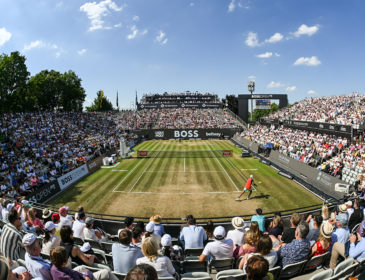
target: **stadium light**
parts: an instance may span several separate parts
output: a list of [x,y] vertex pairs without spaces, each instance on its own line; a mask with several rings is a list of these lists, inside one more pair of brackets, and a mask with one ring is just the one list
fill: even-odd
[[[253,93],[255,90],[255,82],[253,81],[249,81],[248,84],[248,90],[251,94],[252,96],[253,94]],[[251,121],[253,121],[253,101],[251,98]]]

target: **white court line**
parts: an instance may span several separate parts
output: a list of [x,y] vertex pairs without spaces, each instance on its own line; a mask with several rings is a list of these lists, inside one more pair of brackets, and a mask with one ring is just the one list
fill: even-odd
[[195,170],[187,171],[172,171],[156,170],[148,170],[144,172],[147,173],[155,173],[159,172],[168,173],[212,173],[215,172],[213,173],[225,172],[222,170],[199,170],[193,171]]
[[226,174],[233,184],[237,191],[239,191],[238,187],[236,185],[232,179],[229,175],[228,173],[222,165],[218,158],[216,156],[212,151],[210,146],[207,144],[206,144],[210,150],[210,151],[214,156],[217,161]]
[[130,170],[110,170],[113,172],[125,172]]
[[[229,158],[225,157],[225,159],[229,162],[232,167],[236,169],[238,173],[244,180],[248,180],[249,179],[245,177],[235,165]],[[255,187],[253,186],[252,185],[253,191],[257,191]]]
[[[241,191],[229,191],[231,192],[225,191],[227,192],[132,192],[132,194],[158,194],[156,195],[165,194],[172,194],[176,195],[176,194],[180,195],[181,194],[185,195],[194,194],[219,194],[238,193]],[[123,191],[114,191],[117,192],[121,193],[125,193],[127,194],[131,192]]]
[[252,170],[253,171],[257,171],[259,169],[240,169],[243,171],[248,171]]
[[186,170],[185,165],[186,167],[185,160],[185,152],[184,155],[184,173]]
[[116,163],[115,165],[109,166],[101,166],[101,168],[113,168],[117,167],[120,163],[121,162]]
[[137,180],[130,189],[129,192],[131,192],[142,177],[147,169],[151,166],[152,162],[154,162],[155,159],[160,152],[160,151],[155,155],[154,159],[153,157],[147,167],[143,170],[141,174],[138,178]]
[[146,159],[141,159],[141,161],[137,164],[136,165],[122,180],[113,190],[112,192],[116,192],[115,189],[116,189],[124,182],[127,177],[129,177],[129,175],[133,173],[133,172],[141,163],[141,162],[145,160]]

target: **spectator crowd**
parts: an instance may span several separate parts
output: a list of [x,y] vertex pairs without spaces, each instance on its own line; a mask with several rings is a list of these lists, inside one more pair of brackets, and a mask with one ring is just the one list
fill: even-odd
[[[279,212],[268,220],[261,209],[257,209],[250,221],[245,221],[240,217],[234,217],[229,231],[223,226],[215,226],[210,222],[205,227],[199,226],[193,215],[187,215],[185,225],[176,237],[166,233],[162,218],[158,215],[153,215],[148,223],[134,221],[134,217],[126,217],[123,225],[114,236],[95,226],[95,220],[86,214],[81,206],[73,217],[68,212],[68,207],[64,206],[54,213],[47,209],[41,210],[42,215],[37,215],[37,209],[30,206],[28,201],[12,202],[6,204],[7,218],[2,220],[0,241],[1,267],[0,280],[5,279],[117,279],[118,273],[128,278],[128,273],[138,268],[148,268],[159,277],[167,277],[178,279],[184,268],[179,265],[184,261],[198,261],[204,265],[222,259],[232,259],[232,265],[247,275],[247,279],[272,279],[269,270],[302,262],[326,254],[327,258],[308,269],[315,269],[320,265],[334,270],[345,258],[359,263],[365,258],[365,233],[364,204],[359,198],[339,205],[330,213],[327,205],[323,205],[321,213],[300,215],[296,213],[292,213],[289,226],[285,224]],[[8,275],[17,275],[18,278],[1,278],[5,270]],[[188,255],[190,249],[201,254],[195,257]]]

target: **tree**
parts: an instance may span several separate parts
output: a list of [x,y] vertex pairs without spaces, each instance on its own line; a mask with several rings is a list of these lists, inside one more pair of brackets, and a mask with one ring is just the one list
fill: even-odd
[[82,111],[82,105],[85,99],[85,91],[81,85],[81,79],[71,70],[62,74],[53,70],[50,71],[44,70],[31,78],[29,82],[29,96],[36,100],[36,106],[38,109],[52,111],[56,110],[59,111]]
[[270,108],[271,109],[254,109],[253,116],[253,121],[258,121],[263,117],[273,113],[280,109],[279,108],[278,104],[274,103],[271,103]]
[[25,63],[26,59],[25,56],[19,55],[21,54],[17,51],[13,52],[9,56],[5,54],[0,55],[0,112],[24,111],[25,101],[24,94],[27,93],[26,89],[26,85],[29,79],[30,74],[27,70],[27,67]]
[[226,98],[224,99],[222,99],[222,101],[225,107],[226,103],[227,103],[228,107],[233,113],[238,114],[238,98],[234,95],[226,95]]
[[113,106],[111,102],[105,97],[102,90],[101,90],[97,92],[97,96],[90,107],[86,107],[86,111],[90,112],[97,111],[111,111],[113,110]]

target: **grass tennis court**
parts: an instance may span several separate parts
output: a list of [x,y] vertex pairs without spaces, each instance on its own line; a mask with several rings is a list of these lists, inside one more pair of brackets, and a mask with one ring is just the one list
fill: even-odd
[[[163,217],[184,217],[190,213],[198,217],[214,217],[252,214],[257,207],[261,207],[264,212],[275,211],[312,205],[321,203],[320,199],[290,180],[277,174],[277,171],[253,158],[240,158],[241,149],[234,146],[230,141],[222,140],[184,140],[180,142],[175,140],[165,141],[145,141],[133,149],[137,152],[141,150],[158,151],[148,158],[134,158],[121,160],[119,164],[112,168],[102,168],[69,189],[48,204],[60,206],[67,204],[71,209],[75,209],[80,205],[84,206],[86,211],[109,214],[122,215],[143,216],[148,217],[154,214],[159,214]],[[235,201],[250,174],[254,174],[254,179],[258,187],[254,190],[250,200]],[[212,150],[233,150],[233,157],[220,157],[218,153]],[[167,150],[171,152],[168,157],[163,157]],[[194,157],[191,157],[189,151],[193,151]],[[201,157],[197,154],[202,153]]]

